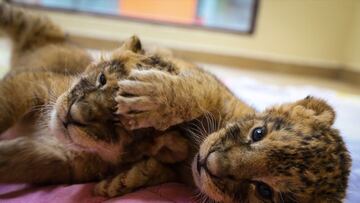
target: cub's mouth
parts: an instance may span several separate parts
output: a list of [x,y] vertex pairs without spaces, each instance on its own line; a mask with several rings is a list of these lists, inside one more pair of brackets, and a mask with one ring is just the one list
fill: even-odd
[[90,153],[94,153],[100,156],[104,160],[112,163],[116,163],[123,152],[123,147],[121,142],[108,143],[101,140],[97,140],[90,135],[86,133],[87,126],[82,124],[72,123],[72,122],[68,123],[64,116],[66,112],[64,109],[59,110],[54,108],[51,113],[49,124],[50,130],[58,140],[71,150],[76,151],[81,151]]
[[61,112],[66,112],[66,110],[59,111],[58,109],[54,108],[52,112],[51,111],[50,124],[50,129],[54,134],[58,140],[65,144],[69,147],[75,150],[81,150],[79,151],[87,150],[91,151],[91,148],[84,146],[81,142],[77,142],[72,138],[77,135],[72,135],[72,131],[71,128],[75,127],[66,120],[64,116],[62,116]]
[[194,162],[193,164],[195,165],[196,171],[195,171],[199,177],[200,179],[202,172],[208,176],[215,179],[219,179],[219,177],[218,177],[212,173],[209,169],[207,165],[207,159],[201,159],[199,154],[196,154],[195,159],[194,157]]
[[194,180],[196,186],[199,188],[201,192],[206,194],[208,196],[214,200],[218,202],[229,202],[224,198],[226,198],[224,194],[219,188],[214,181],[219,179],[218,177],[212,174],[208,167],[206,163],[206,160],[202,159],[201,158],[199,154],[196,154],[193,160],[192,167],[193,180]]
[[85,151],[92,152],[99,148],[99,143],[101,143],[90,136],[92,135],[87,134],[86,129],[90,126],[88,126],[77,119],[71,114],[71,110],[72,104],[68,103],[66,99],[66,95],[64,94],[58,98],[58,100],[54,106],[50,115],[50,119],[49,124],[50,129],[58,140],[63,143],[68,147],[76,151]]
[[203,185],[204,179],[207,179],[207,181],[211,181],[212,176],[205,163],[203,159],[202,161],[199,154],[196,154],[193,160],[192,167],[192,171],[194,179],[195,182],[198,187],[199,185],[199,188]]

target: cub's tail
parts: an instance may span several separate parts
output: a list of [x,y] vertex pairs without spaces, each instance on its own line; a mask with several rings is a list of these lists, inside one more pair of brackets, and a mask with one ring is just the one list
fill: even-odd
[[24,51],[45,45],[51,43],[60,43],[65,41],[66,37],[65,33],[59,27],[55,25],[47,18],[43,16],[36,15],[17,7],[12,6],[4,1],[0,0],[0,30],[2,30],[12,39],[14,48],[18,52]]

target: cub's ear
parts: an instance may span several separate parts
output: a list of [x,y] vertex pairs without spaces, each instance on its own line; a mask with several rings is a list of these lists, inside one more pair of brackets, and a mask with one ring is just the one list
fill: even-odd
[[329,126],[333,125],[335,118],[335,112],[333,108],[325,101],[321,99],[310,96],[307,96],[307,97],[303,99],[296,102],[294,108],[302,107],[302,109],[306,109],[305,110],[307,115],[311,114],[317,121],[328,126]]
[[115,51],[123,51],[127,50],[131,51],[135,53],[142,53],[143,51],[141,42],[139,38],[135,35],[134,35],[125,41],[124,42],[120,48]]

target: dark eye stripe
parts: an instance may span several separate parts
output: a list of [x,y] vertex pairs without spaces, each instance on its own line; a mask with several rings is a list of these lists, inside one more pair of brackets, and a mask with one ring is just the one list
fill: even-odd
[[241,131],[240,127],[237,125],[233,125],[231,126],[227,129],[226,136],[230,137],[231,138],[235,139],[240,135]]
[[275,130],[279,130],[285,126],[285,122],[284,119],[280,118],[276,118],[272,121],[274,122],[272,129]]

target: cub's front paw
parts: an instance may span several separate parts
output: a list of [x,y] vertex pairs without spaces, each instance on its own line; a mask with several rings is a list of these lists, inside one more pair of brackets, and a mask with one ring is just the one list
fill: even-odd
[[96,196],[111,197],[119,196],[132,192],[132,189],[127,187],[126,186],[124,182],[126,177],[126,174],[120,174],[115,177],[100,181],[102,182],[97,183],[94,189],[94,193]]
[[181,119],[177,118],[176,111],[177,106],[175,104],[175,88],[177,84],[178,77],[158,70],[154,70],[133,70],[127,80],[118,81],[119,89],[118,96],[116,97],[117,107],[117,112],[123,125],[130,130],[148,127],[153,127],[159,130],[165,130],[169,127],[182,121]]
[[120,196],[134,191],[142,187],[154,185],[174,180],[175,175],[172,170],[169,169],[162,164],[158,161],[152,158],[144,160],[134,164],[129,170],[123,171],[116,175],[115,177],[104,180],[100,182],[95,186],[94,191],[95,195],[110,197]]

